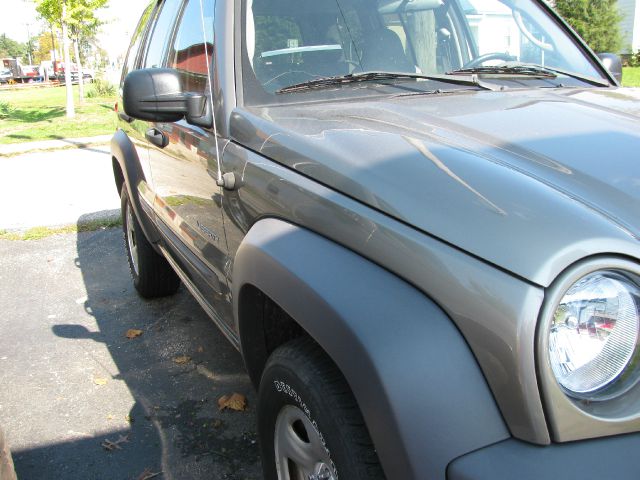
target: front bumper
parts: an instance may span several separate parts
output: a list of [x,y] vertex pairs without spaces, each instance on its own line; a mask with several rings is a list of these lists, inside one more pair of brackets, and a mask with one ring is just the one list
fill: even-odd
[[507,440],[473,452],[457,459],[450,464],[447,471],[447,480],[486,480],[507,479],[530,480],[602,480],[606,479],[625,480],[640,480],[640,433],[631,434],[545,446],[537,446],[513,439]]

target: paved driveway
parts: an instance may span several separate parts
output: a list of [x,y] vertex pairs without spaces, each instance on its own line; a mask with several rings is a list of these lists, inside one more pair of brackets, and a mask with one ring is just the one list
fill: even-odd
[[[139,479],[160,472],[157,479],[261,479],[255,432],[255,396],[239,356],[183,287],[171,298],[145,302],[133,291],[126,263],[121,233],[117,228],[87,233],[58,235],[36,241],[0,241],[0,419],[13,453],[19,479]],[[218,410],[217,398],[235,391],[248,397],[248,409],[243,412]],[[113,187],[110,175],[87,172],[82,180],[96,189]],[[87,207],[74,221],[81,223],[96,212]],[[130,329],[142,330],[143,334],[131,340],[124,335]],[[14,179],[26,186],[39,172],[32,172],[32,177]],[[53,173],[47,180],[55,185],[61,174]],[[66,156],[79,150],[49,153]],[[6,177],[0,162],[0,179]]]

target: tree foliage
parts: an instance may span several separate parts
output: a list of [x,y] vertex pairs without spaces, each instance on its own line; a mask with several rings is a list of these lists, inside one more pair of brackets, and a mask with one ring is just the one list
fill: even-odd
[[0,58],[18,58],[23,61],[27,51],[27,46],[24,44],[11,39],[2,34],[0,37]]
[[618,10],[617,0],[556,0],[556,10],[577,32],[595,52],[609,52],[616,53],[620,51],[622,41],[619,23],[622,18]]
[[36,38],[37,46],[34,51],[34,64],[39,64],[44,61],[48,61],[51,60],[51,51],[54,50],[54,40],[52,37],[51,32],[44,31]]
[[[67,24],[74,36],[93,35],[101,23],[95,15],[96,10],[105,6],[109,0],[36,0],[36,10],[40,16],[49,22],[61,28],[63,22]],[[63,5],[66,5],[66,14],[63,19]]]

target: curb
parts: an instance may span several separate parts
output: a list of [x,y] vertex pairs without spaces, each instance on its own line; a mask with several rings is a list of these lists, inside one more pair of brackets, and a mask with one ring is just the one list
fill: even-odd
[[0,157],[9,157],[37,151],[46,151],[67,149],[86,148],[92,146],[108,144],[111,140],[112,134],[99,136],[50,140],[31,142],[0,145]]
[[[121,222],[121,210],[118,208],[83,214],[76,221],[66,221],[50,224],[34,225],[36,224],[22,225],[11,225],[3,227],[0,224],[0,233],[17,234],[23,234],[31,230],[38,229],[48,229],[53,231],[62,230],[69,228],[77,228],[81,229],[96,223],[99,228],[101,223],[117,222]],[[1,476],[0,480],[4,480]]]

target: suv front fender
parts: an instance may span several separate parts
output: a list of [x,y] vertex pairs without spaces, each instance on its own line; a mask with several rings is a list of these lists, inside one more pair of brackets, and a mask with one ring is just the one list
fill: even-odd
[[[110,147],[112,156],[119,164],[134,212],[143,230],[148,241],[153,244],[159,243],[160,237],[154,224],[144,210],[140,197],[140,188],[141,184],[146,185],[146,179],[135,147],[124,131],[118,129],[112,138]],[[116,177],[116,184],[119,182]]]
[[388,271],[347,249],[315,233],[278,219],[264,219],[255,224],[244,239],[236,255],[233,270],[234,311],[245,360],[249,359],[255,343],[244,339],[251,337],[251,322],[244,319],[241,302],[243,289],[248,286],[257,288],[274,301],[302,327],[326,352],[340,368],[356,397],[387,477],[391,479],[445,479],[447,466],[453,459],[472,451],[508,438],[509,433],[478,365],[461,334],[445,313],[423,293]]

